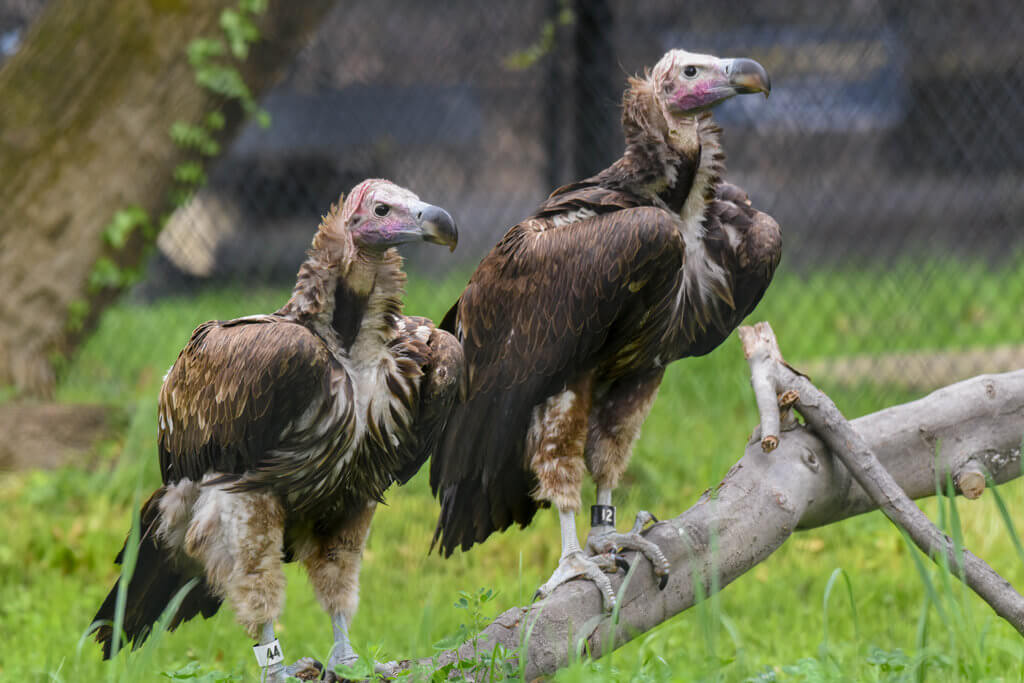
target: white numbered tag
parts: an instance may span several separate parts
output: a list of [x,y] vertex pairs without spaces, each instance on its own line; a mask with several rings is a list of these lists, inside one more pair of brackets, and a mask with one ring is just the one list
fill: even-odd
[[259,644],[253,647],[253,650],[259,666],[264,667],[282,662],[283,660],[283,653],[278,640],[265,644]]

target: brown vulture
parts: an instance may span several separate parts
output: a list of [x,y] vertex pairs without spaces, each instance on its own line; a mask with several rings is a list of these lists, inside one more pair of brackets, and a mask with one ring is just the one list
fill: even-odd
[[[743,190],[723,182],[724,156],[710,108],[733,95],[770,91],[768,74],[750,59],[723,59],[673,49],[643,78],[632,78],[624,95],[622,121],[627,145],[622,157],[597,175],[555,190],[535,213],[510,229],[480,264],[441,325],[462,341],[468,382],[468,398],[455,408],[431,464],[431,485],[442,506],[433,541],[447,557],[458,547],[464,550],[515,523],[528,525],[539,506],[555,505],[561,520],[562,554],[558,569],[538,592],[542,596],[569,579],[584,575],[599,585],[608,609],[615,597],[605,573],[623,561],[612,552],[619,548],[639,550],[649,557],[664,586],[669,566],[659,550],[638,533],[652,516],[641,512],[631,534],[615,534],[611,494],[623,473],[668,363],[680,358],[706,354],[716,348],[753,309],[767,289],[781,255],[781,233],[773,218],[754,209]],[[584,470],[594,478],[597,492],[586,555],[577,541],[575,522]]]
[[[174,596],[195,577],[198,581],[169,620],[170,629],[199,614],[209,618],[226,599],[251,637],[259,639],[255,651],[266,680],[283,681],[295,668],[284,668],[272,625],[282,610],[285,584],[281,560],[303,562],[319,601],[332,620],[335,641],[328,662],[329,669],[356,658],[346,635],[358,603],[358,568],[375,507],[392,482],[405,483],[431,455],[462,381],[462,354],[458,341],[426,319],[401,315],[405,277],[395,245],[421,239],[455,248],[456,227],[447,211],[419,200],[413,193],[384,180],[367,180],[354,188],[340,210],[336,207],[323,219],[288,302],[275,313],[200,324],[164,379],[159,399],[158,440],[162,485],[142,507],[139,556],[128,586],[123,628],[127,641],[139,646]],[[116,584],[95,617],[105,656],[110,656],[118,590]]]

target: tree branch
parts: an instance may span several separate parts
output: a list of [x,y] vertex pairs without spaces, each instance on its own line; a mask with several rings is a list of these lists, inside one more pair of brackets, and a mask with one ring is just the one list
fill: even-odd
[[[603,613],[599,591],[590,581],[567,582],[541,603],[507,610],[470,642],[433,660],[391,662],[381,667],[386,673],[474,658],[474,650],[491,651],[497,644],[524,657],[527,680],[550,673],[565,665],[580,645],[597,658],[693,605],[715,587],[720,590],[765,559],[797,529],[826,525],[879,507],[906,528],[913,539],[934,557],[944,553],[951,568],[962,566],[949,540],[930,523],[908,499],[935,495],[935,482],[951,476],[960,488],[985,473],[998,484],[1021,476],[1021,440],[1024,435],[1024,371],[977,377],[939,390],[924,398],[847,422],[826,396],[782,360],[777,348],[746,347],[757,339],[775,341],[767,324],[754,330],[741,330],[764,425],[739,460],[715,489],[706,491],[693,507],[674,518],[655,525],[646,532],[647,538],[659,545],[672,566],[668,586],[660,592],[649,562],[637,553],[628,558],[634,568],[624,591],[621,574],[610,577],[619,597],[618,624]],[[1004,580],[970,553],[963,551],[963,570],[968,584],[1019,631],[1024,633],[1024,599]],[[794,401],[811,428],[798,425],[777,409]],[[766,437],[778,439],[774,450],[765,446]]]
[[[951,539],[934,525],[920,510],[880,462],[865,439],[846,419],[831,400],[805,377],[781,362],[774,362],[771,371],[759,373],[760,358],[765,356],[781,358],[774,333],[768,323],[762,322],[743,335],[744,348],[754,375],[769,376],[777,392],[795,388],[799,395],[797,407],[816,434],[821,437],[871,499],[893,523],[905,530],[917,546],[936,562],[941,555],[948,567],[1018,631],[1024,636],[1024,598],[982,560],[966,549],[957,549]],[[993,383],[983,383],[989,409],[997,409],[992,403],[996,395]],[[966,473],[955,469],[951,474],[954,480],[962,481]],[[1019,447],[1022,431],[1014,435]]]

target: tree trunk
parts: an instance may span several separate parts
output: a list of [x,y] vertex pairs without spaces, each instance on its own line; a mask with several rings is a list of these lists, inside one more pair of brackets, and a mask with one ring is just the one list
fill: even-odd
[[[85,328],[116,293],[115,288],[89,292],[87,279],[95,263],[104,254],[123,268],[138,265],[147,240],[139,236],[115,253],[104,245],[103,231],[117,210],[137,205],[155,217],[167,210],[173,170],[187,155],[168,136],[173,122],[197,123],[214,110],[222,109],[228,123],[218,137],[222,143],[230,139],[244,118],[241,107],[199,87],[185,47],[196,37],[224,37],[219,23],[222,10],[236,6],[238,0],[108,0],[104,2],[52,0],[27,35],[23,48],[0,69],[0,266],[0,319],[0,384],[12,384],[28,395],[48,395],[54,386],[53,356],[71,351],[79,336],[69,331],[69,307],[88,311]],[[255,18],[261,37],[236,68],[255,97],[275,83],[333,1],[315,0],[299,3],[270,0],[266,11]]]

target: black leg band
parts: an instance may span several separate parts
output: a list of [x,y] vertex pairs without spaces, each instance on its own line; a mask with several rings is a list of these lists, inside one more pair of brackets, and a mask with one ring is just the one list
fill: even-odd
[[615,517],[616,507],[609,505],[591,505],[591,526],[610,526],[614,527],[616,522]]

